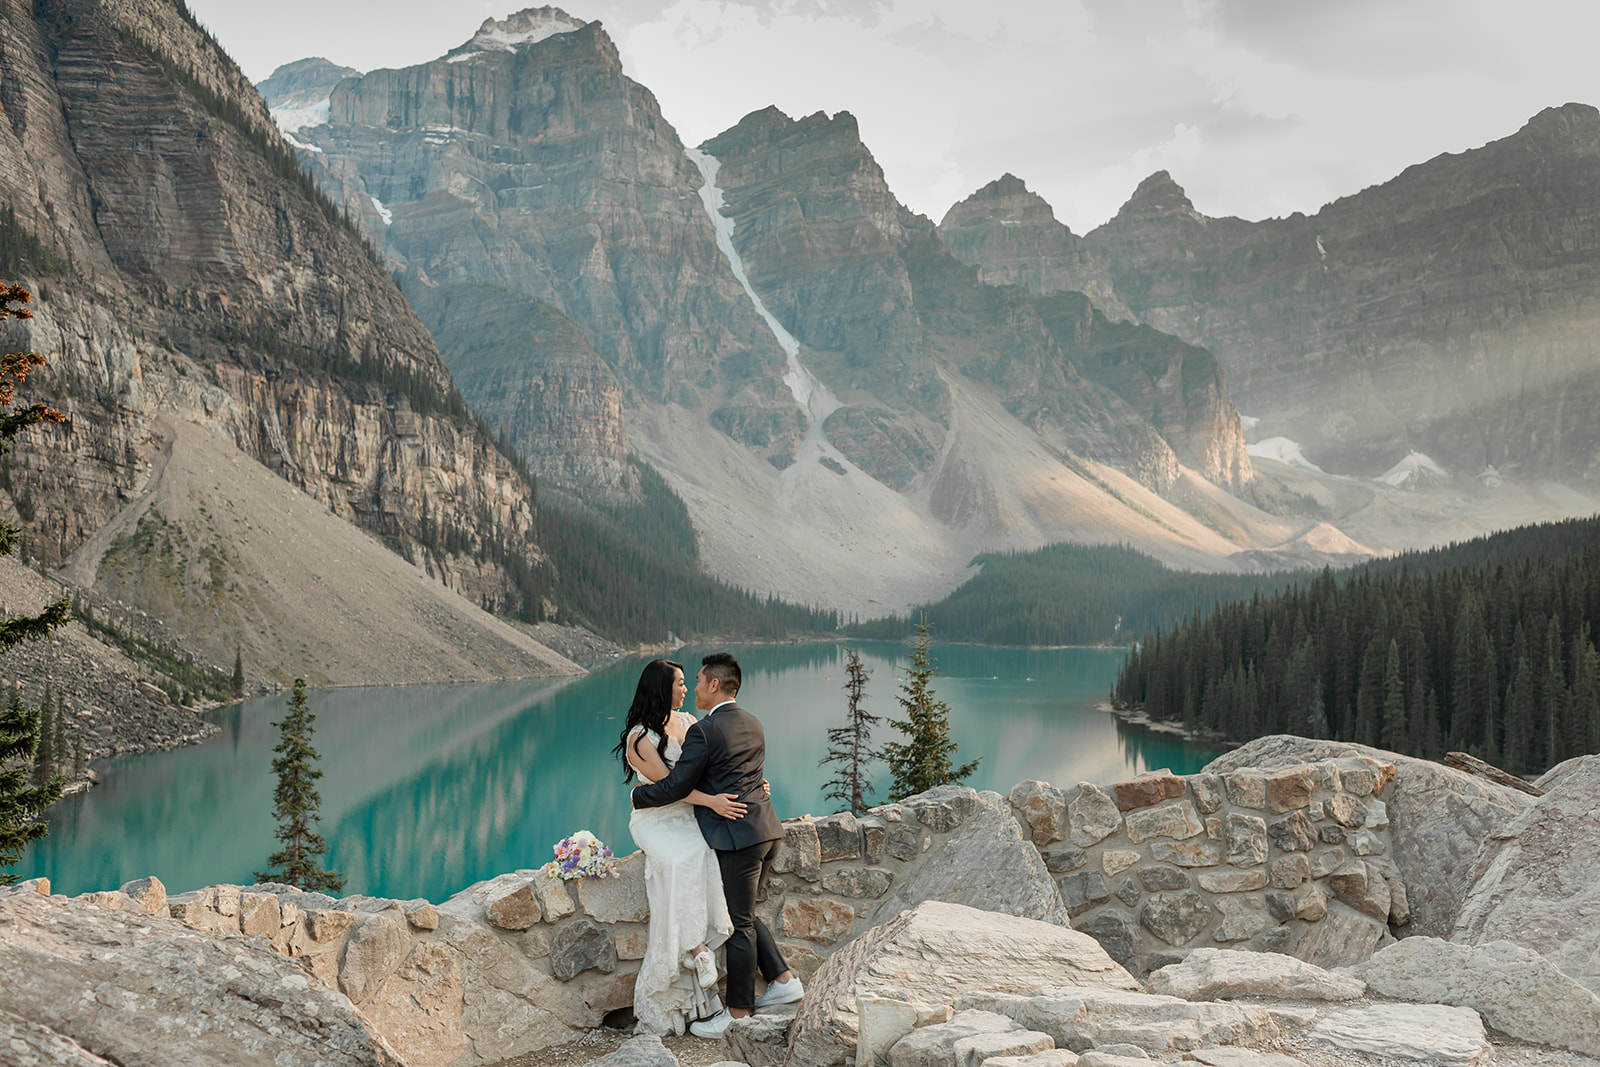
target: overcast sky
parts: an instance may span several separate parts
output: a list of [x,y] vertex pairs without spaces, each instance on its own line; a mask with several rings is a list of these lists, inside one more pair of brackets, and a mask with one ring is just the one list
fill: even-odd
[[[1079,234],[1108,219],[1150,172],[1168,169],[1203,213],[1258,218],[1305,211],[1393,176],[1409,164],[1506,136],[1539,110],[1571,101],[1600,104],[1599,4],[1587,0],[662,0],[571,0],[570,15],[602,21],[621,51],[628,74],[651,89],[687,145],[697,144],[771,103],[792,116],[849,110],[900,200],[938,221],[950,205],[1008,170],[1024,179]],[[515,9],[483,0],[189,0],[191,7],[257,82],[282,63],[314,54],[364,70],[426,62],[469,38],[483,20]]]

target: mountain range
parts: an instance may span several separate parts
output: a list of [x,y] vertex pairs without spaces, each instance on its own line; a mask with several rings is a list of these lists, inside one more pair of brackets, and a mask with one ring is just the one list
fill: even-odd
[[[0,199],[37,250],[19,269],[42,297],[21,341],[52,358],[42,391],[72,415],[70,430],[39,432],[10,458],[11,500],[32,512],[32,551],[76,581],[174,620],[203,655],[287,665],[310,645],[318,582],[377,562],[300,567],[260,548],[288,506],[265,487],[309,497],[474,620],[442,624],[436,607],[345,592],[338,606],[378,634],[400,616],[441,637],[437,677],[570,669],[480,609],[532,618],[559,611],[561,575],[539,543],[540,490],[600,508],[658,506],[653,468],[686,505],[704,570],[752,592],[865,616],[898,612],[953,589],[978,553],[1063,542],[1128,544],[1182,569],[1244,571],[1339,563],[1513,524],[1595,511],[1600,465],[1595,265],[1600,113],[1582,104],[1551,109],[1500,142],[1431,161],[1307,216],[1258,222],[1203,217],[1165,172],[1145,180],[1114,219],[1080,238],[1014,175],[989,183],[934,222],[899,203],[849,112],[791,117],[768,106],[698,146],[686,145],[600,25],[546,6],[495,19],[431,63],[364,73],[316,57],[287,64],[255,88],[177,0],[67,0],[27,17],[8,5],[0,58]],[[276,478],[247,493],[207,474],[233,452]],[[366,681],[355,655],[319,667],[322,680]]]

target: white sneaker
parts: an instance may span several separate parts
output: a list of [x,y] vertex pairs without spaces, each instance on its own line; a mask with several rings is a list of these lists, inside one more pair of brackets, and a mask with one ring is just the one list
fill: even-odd
[[722,1038],[733,1020],[733,1016],[724,1008],[709,1019],[692,1021],[689,1027],[691,1033],[698,1037],[713,1040]]
[[709,949],[705,949],[698,954],[692,957],[699,984],[703,988],[710,988],[716,985],[718,978],[718,973],[715,957]]
[[798,976],[793,976],[786,982],[770,983],[762,994],[756,998],[755,1004],[757,1008],[793,1003],[801,1000],[804,995],[804,987]]

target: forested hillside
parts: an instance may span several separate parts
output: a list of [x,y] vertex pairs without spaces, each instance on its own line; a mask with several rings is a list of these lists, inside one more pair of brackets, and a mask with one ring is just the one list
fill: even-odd
[[1600,518],[1531,527],[1374,563],[1340,577],[1329,571],[1271,597],[1227,604],[1167,628],[1156,628],[1128,657],[1112,693],[1118,705],[1143,708],[1151,718],[1242,740],[1275,732],[1350,740],[1426,757],[1462,749],[1519,774],[1536,772],[1571,756],[1600,749],[1600,659],[1594,640],[1600,613]]
[[857,623],[847,628],[852,637],[903,639],[917,620],[927,620],[941,640],[1014,645],[1116,644],[1224,602],[1283,587],[1295,576],[1289,573],[1239,575],[1174,571],[1144,553],[1124,546],[1058,544],[1027,552],[988,553],[973,559],[982,570],[943,600],[916,608],[906,617],[890,617]]

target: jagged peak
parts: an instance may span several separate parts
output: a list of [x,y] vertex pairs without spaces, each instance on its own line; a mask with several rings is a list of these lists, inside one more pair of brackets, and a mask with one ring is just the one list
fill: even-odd
[[940,227],[978,220],[998,220],[1007,225],[1027,224],[1066,227],[1056,219],[1051,205],[1039,195],[1028,189],[1024,181],[1009,171],[999,178],[981,187],[968,197],[949,208]]
[[1571,102],[1543,109],[1528,120],[1515,136],[1527,136],[1542,140],[1549,138],[1571,141],[1575,128],[1588,128],[1591,132],[1600,125],[1600,108],[1585,104]]
[[587,21],[577,18],[557,7],[545,6],[523,9],[498,20],[492,17],[485,20],[473,37],[446,55],[452,62],[466,59],[477,53],[494,51],[511,52],[557,35],[577,31],[591,24]]
[[858,122],[852,113],[842,110],[831,116],[821,110],[794,120],[773,104],[765,108],[748,113],[735,125],[703,143],[700,148],[714,155],[733,142],[747,145],[768,144],[793,138],[809,138],[817,136],[843,139],[870,161],[872,155],[861,140]]
[[1196,210],[1183,189],[1166,170],[1160,170],[1149,176],[1140,183],[1131,197],[1122,207],[1113,221],[1137,217],[1142,218],[1170,215],[1186,215],[1203,222],[1204,218]]

